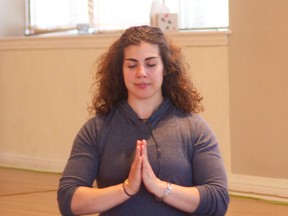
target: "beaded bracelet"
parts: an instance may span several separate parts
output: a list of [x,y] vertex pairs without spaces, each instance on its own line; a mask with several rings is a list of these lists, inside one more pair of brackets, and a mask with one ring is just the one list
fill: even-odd
[[167,187],[164,193],[160,198],[158,197],[155,198],[159,201],[162,201],[171,193],[172,189],[172,184],[171,183],[167,181]]
[[123,189],[123,190],[127,196],[131,197],[134,195],[129,194],[126,189],[125,186],[126,183],[128,186],[128,179],[126,179],[123,183],[122,185]]

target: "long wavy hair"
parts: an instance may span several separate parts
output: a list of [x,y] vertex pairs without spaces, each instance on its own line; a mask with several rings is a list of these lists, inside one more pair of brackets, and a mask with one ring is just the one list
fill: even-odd
[[202,98],[193,84],[188,73],[188,65],[184,62],[184,58],[180,48],[164,35],[160,28],[148,26],[144,25],[145,26],[137,26],[128,28],[121,36],[121,37],[112,44],[108,51],[99,57],[97,61],[97,66],[93,84],[93,94],[92,105],[88,107],[90,114],[95,113],[102,115],[109,113],[113,106],[114,106],[121,101],[127,99],[128,93],[124,81],[122,68],[124,60],[124,49],[131,45],[138,45],[142,42],[146,42],[158,45],[163,63],[164,67],[164,74],[162,88],[162,93],[164,97],[168,97],[174,105],[184,112],[189,113],[193,112],[197,113],[203,110],[201,103]]

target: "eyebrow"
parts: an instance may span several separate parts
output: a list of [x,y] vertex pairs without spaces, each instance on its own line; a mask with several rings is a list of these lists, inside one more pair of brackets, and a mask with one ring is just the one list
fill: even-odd
[[[138,60],[131,58],[125,58],[124,60],[136,62],[138,62]],[[144,60],[147,61],[153,59],[160,58],[156,56],[154,57],[149,57]]]

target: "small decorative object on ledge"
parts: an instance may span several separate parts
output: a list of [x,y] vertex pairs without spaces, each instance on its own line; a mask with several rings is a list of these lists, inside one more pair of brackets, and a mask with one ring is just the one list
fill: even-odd
[[164,31],[177,31],[178,29],[178,15],[174,13],[167,13],[161,14],[163,13],[155,15],[157,16],[157,23],[156,25]]
[[91,25],[87,23],[87,24],[85,23],[83,24],[78,24],[77,27],[78,34],[83,34],[81,35],[86,34],[91,34],[95,33],[95,32],[94,28],[90,26]]
[[155,26],[161,28],[163,32],[164,31],[177,31],[178,29],[178,15],[175,13],[171,13],[169,12],[169,8],[164,5],[162,1],[158,0],[154,0],[152,3],[150,13],[150,18],[151,26]]

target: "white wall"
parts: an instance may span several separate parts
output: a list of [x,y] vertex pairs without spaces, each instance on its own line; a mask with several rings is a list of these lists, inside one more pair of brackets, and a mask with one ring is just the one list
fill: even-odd
[[[32,37],[19,39],[0,39],[0,165],[15,167],[58,172],[62,171],[70,151],[73,140],[77,132],[88,118],[87,105],[90,101],[90,94],[89,90],[92,80],[92,66],[99,55],[105,51],[108,47],[119,35],[103,35],[81,36],[46,37]],[[224,158],[228,169],[230,159],[229,138],[230,134],[229,129],[228,75],[227,54],[227,37],[226,33],[203,34],[192,33],[188,34],[176,34],[170,35],[183,47],[183,51],[190,66],[196,85],[204,97],[204,103],[206,110],[203,114],[213,128],[220,142]]]
[[256,194],[273,194],[275,199],[282,197],[288,203],[288,144],[287,127],[288,117],[287,113],[288,107],[288,87],[287,83],[288,79],[288,32],[287,23],[288,15],[287,11],[288,5],[288,1],[238,0],[240,1],[230,1],[230,28],[232,33],[229,40],[229,59],[230,108],[231,132],[231,168],[232,174],[230,180],[230,188],[237,190],[252,192]]

